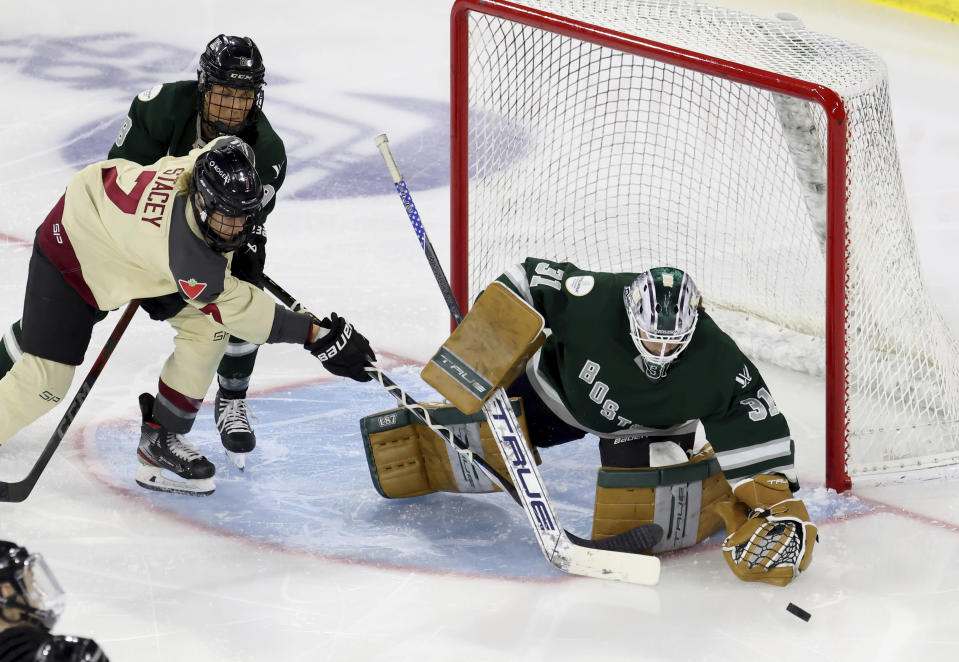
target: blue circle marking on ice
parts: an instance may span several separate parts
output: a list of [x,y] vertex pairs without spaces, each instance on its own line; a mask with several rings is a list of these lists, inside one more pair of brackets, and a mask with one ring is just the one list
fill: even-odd
[[[204,498],[145,491],[134,484],[139,421],[99,425],[85,443],[103,478],[110,484],[130,491],[153,506],[205,527],[267,543],[335,558],[425,570],[518,578],[556,578],[564,575],[547,563],[535,540],[523,510],[504,494],[465,495],[440,493],[407,499],[384,499],[372,485],[359,426],[360,417],[395,407],[390,395],[369,385],[337,379],[254,396],[249,401],[259,421],[253,421],[258,440],[242,474],[227,462],[215,429],[211,405],[202,407],[189,440],[217,465],[216,493]],[[561,458],[550,448],[550,471],[545,475],[555,501],[565,504],[558,514],[567,529],[587,536],[591,521],[595,444],[568,444],[573,453]],[[417,369],[403,368],[390,372],[399,384],[421,384],[411,392],[419,400],[436,399],[436,394],[420,383]]]
[[[384,499],[373,488],[359,427],[360,417],[395,407],[390,395],[369,385],[337,379],[252,396],[250,402],[259,421],[254,423],[259,443],[248,457],[245,472],[238,472],[225,457],[213,422],[212,405],[203,406],[189,439],[217,465],[216,493],[206,498],[145,491],[134,484],[139,421],[99,425],[85,443],[102,479],[178,517],[206,528],[268,544],[334,558],[405,568],[516,578],[557,578],[565,575],[550,566],[539,549],[523,510],[504,494],[433,494],[407,499]],[[560,521],[570,531],[587,538],[591,529],[596,470],[599,462],[596,438],[590,438],[541,451],[544,461],[541,470]],[[805,500],[813,521],[852,515],[871,508],[866,504],[819,487],[798,493]],[[399,384],[415,385],[410,394],[420,401],[437,401],[437,395],[419,381],[418,369],[407,367],[390,372]],[[717,544],[723,533],[716,533],[709,541]]]
[[[256,415],[257,448],[248,456],[245,473],[238,472],[226,459],[213,422],[212,405],[203,406],[189,439],[217,465],[216,492],[208,497],[193,497],[148,491],[134,485],[139,421],[99,425],[86,442],[98,472],[107,482],[183,519],[227,534],[328,557],[405,568],[516,578],[557,578],[565,575],[548,564],[537,544],[523,510],[504,494],[433,494],[407,499],[384,499],[372,485],[359,426],[360,417],[395,407],[392,397],[370,385],[337,379],[252,396],[250,402]],[[544,461],[541,470],[556,512],[565,529],[587,538],[591,527],[598,453],[595,436],[541,451]],[[818,487],[800,492],[814,521],[850,516],[872,508],[861,501]],[[436,401],[439,397],[419,380],[419,368],[407,367],[390,371],[391,376],[419,401]],[[718,543],[724,534],[716,533],[708,542]]]

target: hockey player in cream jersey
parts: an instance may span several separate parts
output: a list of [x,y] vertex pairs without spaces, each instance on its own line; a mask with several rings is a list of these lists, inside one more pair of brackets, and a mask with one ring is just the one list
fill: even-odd
[[157,396],[140,396],[143,421],[137,482],[144,487],[190,493],[212,493],[214,466],[182,437],[190,428],[215,372],[230,333],[253,343],[296,342],[318,355],[335,345],[343,349],[322,363],[333,373],[362,381],[370,379],[362,368],[374,356],[366,339],[334,312],[318,327],[307,316],[284,309],[256,287],[229,274],[231,252],[242,245],[255,224],[262,201],[262,186],[251,161],[252,151],[240,138],[223,137],[183,157],[165,157],[146,168],[120,158],[96,163],[79,172],[37,232],[29,271],[22,323],[22,357],[0,381],[0,444],[65,397],[76,365],[82,363],[95,319],[131,300],[179,293],[187,305],[168,321],[177,331],[174,350],[161,371]]
[[[221,34],[209,42],[200,57],[196,79],[163,84],[143,91],[133,99],[126,119],[106,158],[122,158],[147,166],[165,156],[184,156],[219,136],[236,135],[253,148],[256,158],[254,163],[264,191],[257,232],[250,233],[245,244],[235,251],[229,267],[232,275],[260,287],[266,256],[266,224],[286,175],[286,155],[283,141],[273,128],[263,110],[266,71],[261,53],[251,38]],[[250,422],[247,393],[257,354],[257,346],[235,336],[227,346],[217,372],[218,387],[213,414],[225,449],[240,469],[245,463],[245,454],[255,449],[256,437]],[[19,355],[20,323],[19,319],[0,335],[0,378]],[[177,294],[141,300],[141,307],[154,319],[165,320],[177,313],[185,304]]]

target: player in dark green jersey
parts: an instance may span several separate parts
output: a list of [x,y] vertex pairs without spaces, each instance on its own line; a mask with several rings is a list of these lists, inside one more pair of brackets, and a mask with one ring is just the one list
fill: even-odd
[[[674,549],[698,542],[725,524],[728,533],[723,546],[724,558],[739,579],[786,585],[809,565],[818,533],[803,504],[791,494],[799,487],[794,465],[794,446],[787,423],[757,368],[705,311],[699,292],[691,277],[679,269],[658,266],[642,273],[609,273],[585,271],[570,263],[528,258],[496,279],[543,316],[549,336],[508,390],[510,396],[522,396],[532,443],[543,448],[578,439],[590,432],[598,436],[601,462],[594,515],[594,537],[603,537],[650,520],[662,524],[666,536],[653,550]],[[696,429],[700,423],[711,448],[706,454],[694,447]],[[717,460],[720,473],[709,466]]]
[[674,440],[689,453],[699,421],[729,481],[769,471],[784,474],[795,487],[794,450],[788,426],[757,368],[703,309],[698,291],[689,276],[677,269],[655,269],[644,274],[587,272],[571,264],[531,258],[497,278],[542,315],[551,333],[544,346],[527,365],[525,373],[510,389],[511,394],[524,395],[533,444],[549,446],[581,438],[587,431],[598,436],[603,467],[649,466],[650,441],[659,438]]
[[[232,274],[261,288],[265,254],[266,236],[263,232],[263,224],[275,205],[275,196],[287,174],[285,146],[262,111],[265,70],[261,54],[251,38],[220,35],[210,41],[200,59],[197,79],[164,84],[143,92],[132,102],[128,116],[109,154],[110,158],[125,158],[146,165],[165,154],[183,155],[220,135],[238,135],[255,150],[255,166],[263,184],[263,211],[258,229],[246,246],[234,252],[231,267]],[[255,436],[249,421],[246,397],[258,347],[241,339],[232,336],[218,370],[219,387],[215,402],[215,417],[224,447],[233,454],[247,453],[255,447]],[[242,467],[242,455],[232,455],[233,460]],[[176,300],[174,306],[183,306],[182,300]]]
[[[519,402],[517,431],[527,430],[533,446],[549,447],[579,439],[590,433],[598,436],[601,464],[597,477],[592,539],[603,539],[655,522],[664,535],[650,550],[655,553],[692,546],[726,526],[723,557],[738,578],[783,586],[808,567],[818,532],[801,501],[792,495],[798,488],[790,429],[758,370],[706,312],[694,280],[680,269],[660,266],[641,273],[588,272],[569,263],[529,257],[500,276],[487,290],[422,372],[423,379],[448,399],[450,406],[433,407],[445,426],[460,425],[471,452],[493,467],[506,467],[501,447],[509,441],[498,439],[474,415],[493,391],[506,385],[508,394]],[[492,483],[469,471],[454,450],[440,446],[431,432],[396,409],[362,418],[361,428],[374,487],[386,498],[405,498],[440,491],[466,493],[494,491]],[[696,444],[696,432],[701,423],[707,441]]]
[[[265,70],[261,54],[251,38],[220,35],[209,42],[200,58],[197,79],[163,84],[142,92],[135,98],[108,158],[123,158],[146,166],[165,156],[181,156],[221,135],[238,135],[255,150],[255,166],[263,185],[263,209],[260,220],[246,245],[232,253],[231,272],[235,276],[262,288],[266,239],[263,224],[275,205],[275,196],[286,176],[286,156],[284,144],[262,111]],[[215,403],[215,415],[222,442],[236,464],[242,468],[244,455],[255,448],[255,436],[249,421],[246,395],[259,347],[232,336],[218,370],[219,387]],[[186,305],[178,293],[168,296],[144,301],[142,305],[154,319],[169,319]],[[7,330],[0,345],[0,378],[19,356],[20,321]]]

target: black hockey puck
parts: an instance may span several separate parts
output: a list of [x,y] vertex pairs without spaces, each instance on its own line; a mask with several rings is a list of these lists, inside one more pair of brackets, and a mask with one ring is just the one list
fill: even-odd
[[788,603],[786,610],[804,621],[808,622],[811,617],[810,613],[806,611],[792,603]]

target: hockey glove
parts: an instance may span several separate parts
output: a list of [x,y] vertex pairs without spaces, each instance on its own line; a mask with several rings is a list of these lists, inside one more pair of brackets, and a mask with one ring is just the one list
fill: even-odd
[[255,223],[250,231],[245,244],[234,252],[231,267],[231,273],[236,277],[252,284],[262,289],[263,285],[263,275],[265,260],[265,246],[267,239],[264,226],[260,223]]
[[343,318],[332,312],[330,317],[322,319],[320,326],[323,330],[317,339],[304,346],[321,361],[324,367],[334,375],[345,377],[361,382],[370,381],[372,378],[364,369],[368,363],[375,361],[376,357],[367,339]]
[[759,581],[784,587],[808,567],[812,560],[813,548],[818,539],[818,528],[812,523],[802,501],[793,497],[786,479],[777,475],[760,474],[754,478],[740,482],[733,490],[734,499],[715,505],[716,512],[725,520],[728,534],[722,545],[722,553],[733,573],[743,581]]

